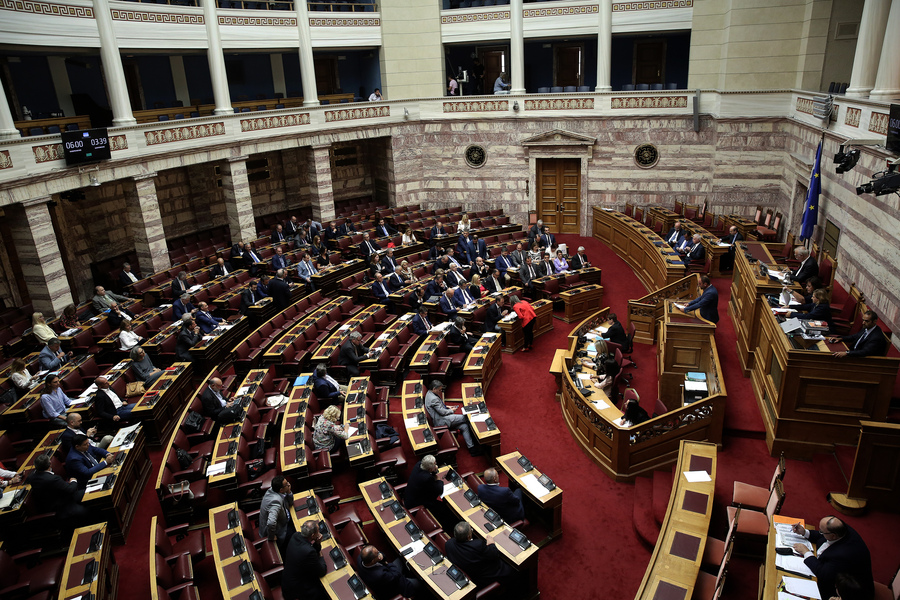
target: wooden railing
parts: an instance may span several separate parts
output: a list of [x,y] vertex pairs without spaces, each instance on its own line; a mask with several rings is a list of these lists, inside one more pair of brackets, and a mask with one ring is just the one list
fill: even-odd
[[[65,131],[68,125],[74,124],[79,129],[91,129],[91,123],[89,115],[78,115],[71,117],[57,117],[42,119],[15,121],[15,126],[21,133],[23,137],[42,135],[59,132],[52,132],[48,131],[49,127],[55,126],[59,127],[60,131]],[[34,128],[40,128],[44,131],[32,133]]]
[[635,324],[635,331],[634,342],[646,344],[655,344],[657,337],[657,326],[662,317],[666,300],[695,298],[698,294],[699,276],[696,274],[692,274],[659,289],[639,299],[628,301],[628,322]]

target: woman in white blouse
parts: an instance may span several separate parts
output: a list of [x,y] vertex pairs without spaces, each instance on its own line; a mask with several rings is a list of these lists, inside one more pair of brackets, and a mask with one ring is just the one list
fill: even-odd
[[123,351],[128,351],[137,346],[144,338],[133,332],[132,322],[128,320],[124,320],[120,326],[120,333],[118,337],[120,344],[120,349]]
[[38,312],[33,313],[32,328],[32,332],[36,339],[45,345],[50,339],[57,337],[57,334],[47,325],[42,313]]
[[16,358],[10,366],[10,378],[17,390],[20,397],[28,393],[38,382],[36,377],[32,376],[27,368],[26,363],[22,358]]
[[401,245],[411,245],[416,243],[417,241],[410,227],[407,225],[402,235]]
[[471,229],[471,224],[467,213],[463,213],[460,221],[457,227],[457,232],[455,233],[461,234],[465,232],[469,232]]

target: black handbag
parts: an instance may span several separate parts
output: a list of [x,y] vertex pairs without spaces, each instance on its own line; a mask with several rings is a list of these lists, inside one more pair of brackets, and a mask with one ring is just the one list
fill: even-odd
[[176,448],[176,457],[180,465],[181,469],[187,469],[193,462],[189,454],[184,449],[180,448]]
[[247,475],[249,480],[253,480],[261,476],[265,471],[265,465],[263,459],[257,459],[246,463],[246,467]]
[[195,411],[190,411],[182,427],[185,433],[195,433],[200,432],[204,419],[202,415]]

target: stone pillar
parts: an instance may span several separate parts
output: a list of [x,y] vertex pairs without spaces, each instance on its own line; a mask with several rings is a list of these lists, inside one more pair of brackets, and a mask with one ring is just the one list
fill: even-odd
[[215,0],[201,0],[207,36],[208,47],[207,52],[214,97],[215,108],[213,112],[217,115],[226,114],[234,114],[234,110],[231,104],[230,94],[228,85],[220,32],[218,22],[216,4]]
[[597,64],[597,79],[595,91],[600,92],[611,91],[611,41],[612,19],[612,0],[599,0],[598,5],[599,10]]
[[299,35],[299,54],[301,77],[303,92],[303,106],[319,106],[316,81],[307,2],[295,1],[295,5]]
[[281,93],[283,97],[287,97],[287,89],[285,78],[283,60],[281,53],[270,54],[270,60],[272,71],[274,93]]
[[65,62],[65,58],[61,56],[48,56],[47,58],[53,84],[59,108],[65,116],[69,117],[76,116],[73,104],[71,98],[72,90]]
[[865,0],[861,20],[849,85],[845,95],[853,97],[867,97],[875,85],[875,77],[884,40],[891,0]]
[[51,197],[43,197],[25,202],[19,210],[7,210],[13,242],[16,248],[23,277],[35,310],[41,312],[47,317],[59,315],[65,307],[73,302],[60,250],[47,205]]
[[309,184],[313,219],[323,223],[333,220],[336,213],[334,203],[333,187],[330,163],[330,145],[320,145],[312,147],[309,153],[309,173],[308,180]]
[[[179,55],[173,55],[169,57],[170,65],[176,98],[181,101],[184,107],[190,107],[192,104],[184,64],[183,57]],[[188,113],[186,117],[190,116]]]
[[131,233],[134,243],[141,274],[145,276],[171,267],[157,196],[155,181],[156,173],[133,177],[130,182],[125,182],[125,198]]
[[896,0],[891,3],[890,12],[887,21],[886,32],[895,32],[884,37],[874,88],[870,93],[869,98],[875,100],[886,100],[900,97],[900,57],[900,37],[896,36],[900,28],[900,0]]
[[108,0],[93,0],[93,9],[100,40],[100,50],[102,66],[108,96],[113,114],[113,126],[133,125],[137,123],[133,115],[125,77],[108,2]]
[[15,124],[3,85],[0,79],[0,140],[7,139],[12,139],[20,137],[20,133],[15,126]]
[[[511,0],[510,5],[511,24],[510,43],[510,74],[511,94],[525,94],[524,81],[524,43],[523,0]],[[489,85],[487,81],[485,85]]]
[[222,183],[231,238],[235,242],[240,241],[249,242],[257,238],[246,164],[247,156],[227,159],[221,166]]

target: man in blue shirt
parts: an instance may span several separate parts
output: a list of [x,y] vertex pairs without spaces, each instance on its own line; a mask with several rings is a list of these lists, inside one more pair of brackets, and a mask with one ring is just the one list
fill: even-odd
[[60,387],[59,375],[52,373],[45,378],[45,389],[40,398],[43,411],[43,416],[51,421],[51,425],[55,428],[64,428],[67,426],[65,420],[67,408],[70,406],[73,400],[66,395]]
[[39,355],[39,359],[41,366],[41,370],[48,371],[53,371],[58,369],[72,357],[72,352],[65,353],[60,350],[60,340],[57,338],[51,338],[46,345],[41,351]]

